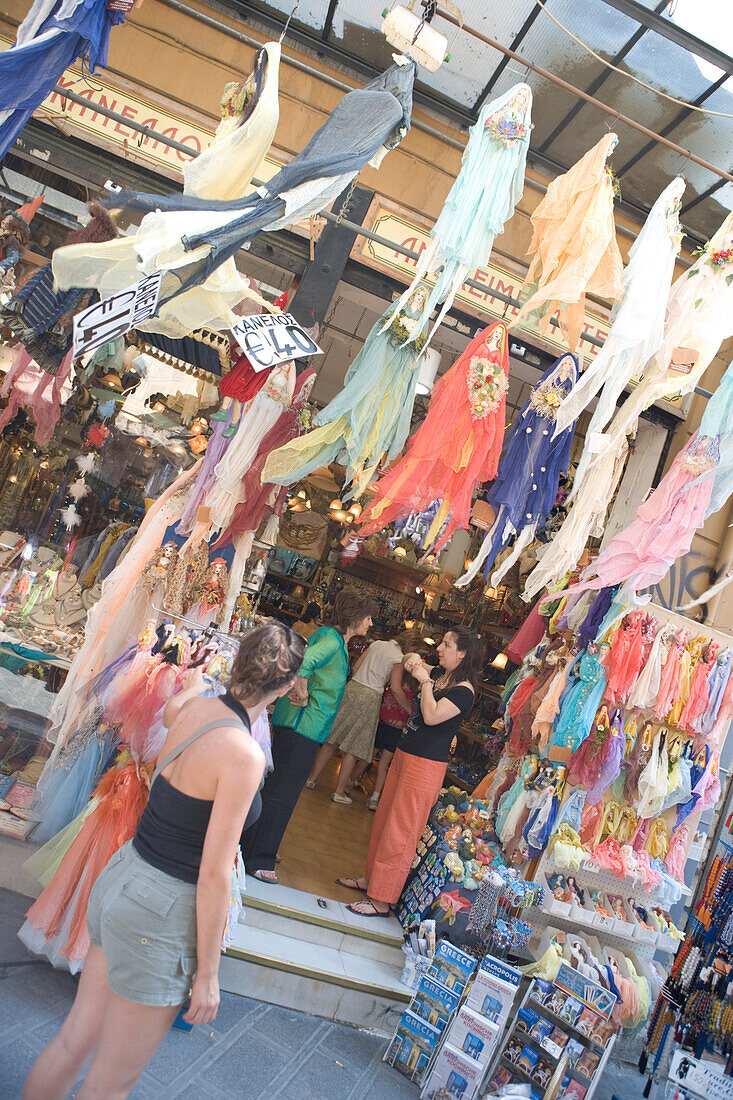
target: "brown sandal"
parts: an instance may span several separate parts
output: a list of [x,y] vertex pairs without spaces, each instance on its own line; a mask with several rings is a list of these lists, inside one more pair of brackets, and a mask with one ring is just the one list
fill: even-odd
[[[390,912],[389,907],[386,912],[379,911],[371,900],[367,898],[362,902],[358,902],[354,904],[349,904],[346,908],[356,915],[367,917],[390,917]],[[357,908],[357,906],[369,906],[372,911],[363,911]]]
[[335,880],[336,884],[348,889],[363,893],[365,893],[366,889],[359,886],[357,879],[345,877]]

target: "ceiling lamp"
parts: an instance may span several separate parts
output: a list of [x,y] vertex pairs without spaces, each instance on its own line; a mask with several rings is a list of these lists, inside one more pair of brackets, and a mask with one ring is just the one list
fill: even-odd
[[430,346],[421,356],[418,377],[416,385],[416,392],[421,395],[425,396],[431,393],[440,364],[441,360],[440,353]]
[[[414,9],[418,6],[416,0],[411,0],[405,5],[393,3],[389,9],[384,11],[381,30],[389,43],[403,53],[408,54],[420,65],[432,73],[445,61],[449,61],[448,40],[444,35],[433,29],[430,23],[439,7],[448,11],[463,25],[463,19],[460,9],[448,0],[421,0],[422,14],[416,13]],[[452,41],[454,41],[458,32],[457,28]]]
[[288,502],[288,508],[291,512],[300,513],[311,509],[311,502],[305,490],[301,488]]

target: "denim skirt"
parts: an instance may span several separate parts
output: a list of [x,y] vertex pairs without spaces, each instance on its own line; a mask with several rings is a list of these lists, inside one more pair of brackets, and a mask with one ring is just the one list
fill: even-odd
[[181,881],[151,866],[138,855],[129,840],[110,860],[98,878],[91,892],[87,913],[87,924],[91,943],[102,948],[108,966],[108,983],[111,991],[131,1002],[156,1006],[177,1006],[187,1001],[196,967],[196,885]]

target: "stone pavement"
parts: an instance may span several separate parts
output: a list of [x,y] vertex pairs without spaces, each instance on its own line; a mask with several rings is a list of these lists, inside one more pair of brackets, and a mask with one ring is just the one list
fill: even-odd
[[[215,1023],[188,1033],[171,1031],[132,1095],[137,1100],[265,1100],[417,1100],[418,1090],[396,1071],[381,1062],[386,1041],[368,1033],[247,998],[224,993]],[[60,1025],[73,999],[76,982],[70,975],[43,964],[2,969],[2,964],[29,957],[16,935],[30,900],[0,889],[0,1100],[18,1100],[26,1074],[36,1056]],[[605,1074],[593,1100],[610,1100],[614,1093],[622,1100],[641,1099],[643,1080],[637,1073],[616,1067]]]

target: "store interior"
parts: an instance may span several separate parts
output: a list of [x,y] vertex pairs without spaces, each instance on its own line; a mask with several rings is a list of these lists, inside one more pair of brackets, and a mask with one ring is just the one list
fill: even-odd
[[[424,663],[435,669],[440,640],[459,628],[480,638],[482,662],[472,705],[454,734],[437,801],[425,810],[400,890],[383,923],[344,909],[356,897],[339,879],[362,876],[379,807],[373,796],[382,756],[372,736],[361,777],[335,802],[342,752],[300,794],[279,848],[275,877],[252,883],[260,940],[274,951],[248,949],[246,920],[227,928],[228,982],[238,960],[315,983],[314,1005],[330,984],[376,999],[369,1009],[355,999],[345,1020],[391,1035],[386,1058],[429,1098],[482,1097],[521,1083],[528,1098],[591,1100],[612,1057],[636,1065],[655,1086],[669,1078],[674,1045],[728,1078],[733,1071],[731,993],[733,640],[719,598],[730,575],[731,474],[733,214],[694,249],[711,210],[686,235],[678,179],[656,169],[621,210],[610,164],[614,134],[583,130],[543,142],[568,165],[532,191],[535,208],[521,209],[533,90],[502,71],[466,140],[482,148],[505,215],[459,262],[423,210],[427,246],[407,273],[362,260],[352,199],[364,219],[377,193],[354,183],[323,193],[324,224],[283,185],[283,195],[250,194],[269,141],[237,190],[263,219],[219,275],[178,277],[189,237],[149,245],[140,196],[83,205],[91,188],[73,179],[63,200],[42,201],[65,181],[17,149],[8,156],[9,183],[39,185],[34,201],[13,206],[4,183],[0,231],[0,299],[0,849],[3,887],[34,890],[21,938],[31,952],[77,974],[90,947],[84,917],[90,889],[110,857],[135,834],[166,733],[162,711],[198,668],[212,694],[222,693],[242,636],[272,618],[298,629],[315,603],[315,625],[326,626],[344,589],[369,597],[375,608],[369,633],[348,639],[349,673],[366,647],[413,631]],[[147,246],[161,271],[159,299],[115,328],[88,313],[114,291],[111,255],[137,266]],[[240,321],[247,317],[263,332],[292,310],[292,330],[319,347],[309,358],[293,345],[262,370]],[[476,240],[489,224],[472,158],[466,153],[442,226],[475,201]],[[492,257],[520,280],[519,301],[501,292],[472,304],[462,294]],[[188,201],[168,180],[152,218],[163,236]],[[356,974],[350,950],[325,943],[330,933],[358,938],[375,975]],[[570,245],[551,251],[575,216],[588,263],[579,277]],[[579,290],[563,298],[543,289],[538,257]],[[715,515],[721,533],[713,565],[693,541]],[[272,765],[271,718],[265,713],[251,730]],[[533,259],[500,234],[516,215]],[[308,943],[303,960],[273,954],[287,948],[261,935]],[[187,331],[178,297],[189,293],[189,307],[209,322]],[[222,224],[204,242],[213,273]],[[272,993],[295,1005],[304,988],[295,984]],[[406,123],[409,113],[397,92],[382,93]],[[329,972],[316,954],[323,946],[339,953]],[[394,123],[358,170],[365,170],[393,133]],[[548,130],[548,93],[535,124]],[[280,171],[300,180],[297,155]],[[369,230],[380,247],[402,245]],[[253,89],[242,81],[240,113]]]

